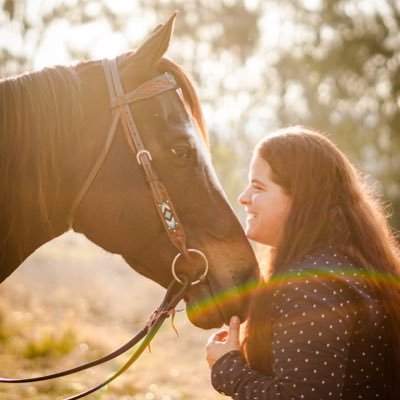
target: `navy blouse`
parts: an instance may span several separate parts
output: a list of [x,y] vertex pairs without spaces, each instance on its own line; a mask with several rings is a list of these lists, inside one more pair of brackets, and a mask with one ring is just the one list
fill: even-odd
[[212,384],[216,390],[237,400],[289,400],[293,399],[322,400],[358,400],[389,399],[389,366],[390,354],[388,321],[379,298],[367,281],[361,267],[356,266],[345,256],[332,248],[317,251],[306,256],[289,269],[286,280],[271,295],[272,307],[271,311],[272,337],[270,358],[272,362],[270,376],[254,370],[247,364],[239,351],[233,351],[218,359],[211,370]]

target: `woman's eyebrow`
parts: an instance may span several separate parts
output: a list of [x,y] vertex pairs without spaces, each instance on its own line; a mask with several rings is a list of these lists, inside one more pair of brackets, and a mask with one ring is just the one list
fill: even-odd
[[252,178],[251,181],[252,184],[257,184],[265,187],[266,185],[267,184],[255,178]]

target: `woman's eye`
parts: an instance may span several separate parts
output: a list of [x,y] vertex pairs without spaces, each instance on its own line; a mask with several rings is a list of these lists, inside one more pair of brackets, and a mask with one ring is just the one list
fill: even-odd
[[188,147],[182,146],[178,146],[170,149],[172,154],[179,159],[183,160],[189,158],[191,149]]

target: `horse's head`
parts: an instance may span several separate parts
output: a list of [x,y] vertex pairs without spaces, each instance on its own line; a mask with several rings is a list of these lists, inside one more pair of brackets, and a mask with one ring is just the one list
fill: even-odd
[[[206,255],[210,268],[205,279],[190,288],[186,298],[189,318],[196,325],[203,328],[217,327],[229,321],[230,316],[235,314],[244,319],[246,315],[247,301],[244,290],[257,276],[256,260],[249,244],[225,196],[212,168],[206,133],[198,100],[189,79],[180,67],[163,57],[170,41],[175,15],[167,23],[156,31],[136,52],[123,55],[117,59],[123,90],[127,93],[164,72],[172,72],[181,90],[172,90],[132,103],[130,109],[136,126],[145,147],[152,156],[152,167],[167,190],[185,231],[188,248],[198,249]],[[121,255],[136,271],[166,287],[172,279],[171,264],[177,253],[161,221],[153,201],[149,185],[119,123],[109,151],[97,175],[79,203],[74,216],[73,228],[107,250]],[[83,99],[83,129],[80,146],[82,150],[75,155],[82,171],[70,178],[75,192],[79,191],[104,144],[112,119],[108,92],[103,70],[100,63],[91,62],[78,65],[77,70],[81,79],[81,88]],[[193,267],[181,257],[176,264],[177,273],[193,274]],[[190,253],[197,264],[200,275],[204,266],[203,260],[194,253]]]

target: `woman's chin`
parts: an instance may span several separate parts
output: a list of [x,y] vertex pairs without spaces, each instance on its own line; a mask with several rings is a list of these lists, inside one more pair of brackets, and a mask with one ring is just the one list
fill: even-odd
[[246,237],[250,240],[257,241],[257,235],[255,235],[254,230],[254,229],[249,228],[251,227],[246,227],[245,231]]
[[248,224],[247,224],[244,230],[245,231],[245,235],[246,235],[248,239],[250,234],[251,236],[251,229]]

